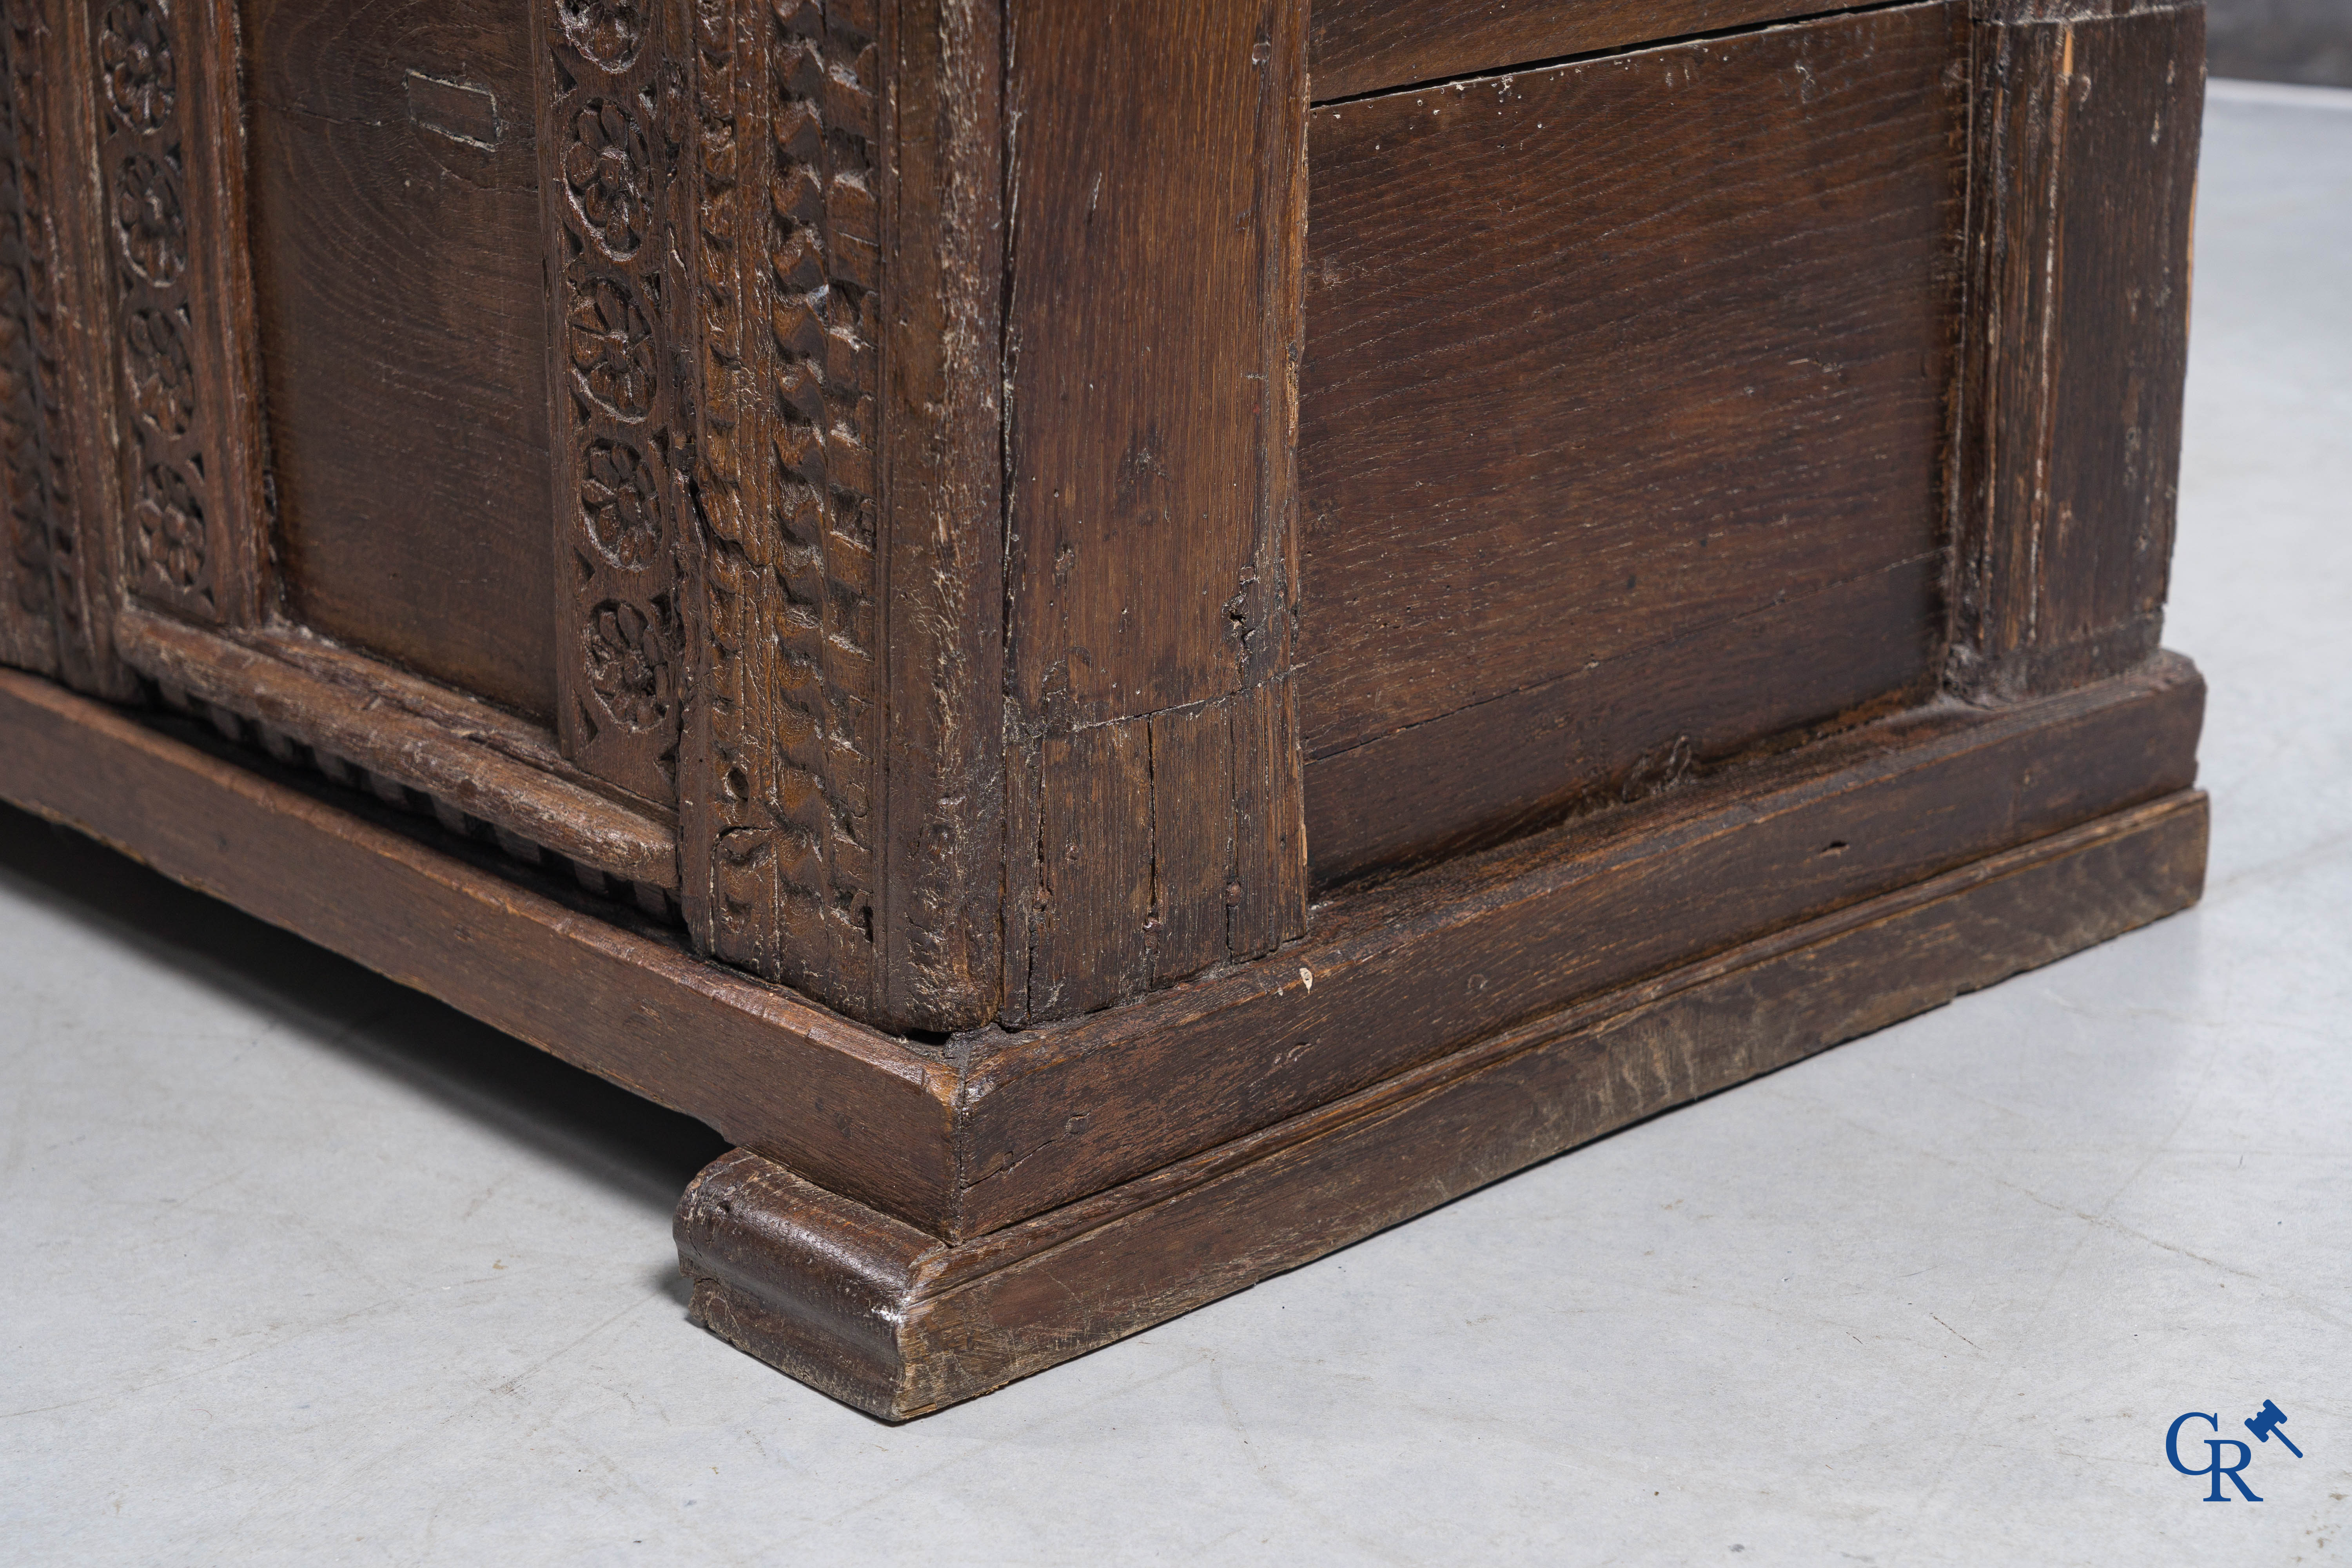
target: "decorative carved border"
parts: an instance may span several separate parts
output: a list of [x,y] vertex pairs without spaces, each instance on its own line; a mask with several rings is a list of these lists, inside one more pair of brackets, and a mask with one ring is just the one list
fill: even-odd
[[875,1009],[878,771],[885,711],[877,664],[880,636],[877,389],[880,385],[879,23],[875,0],[694,0],[695,156],[691,162],[698,316],[696,623],[689,627],[700,685],[689,711],[681,792],[684,904],[698,941],[715,954],[856,1012]]
[[683,58],[676,42],[685,26],[671,0],[541,0],[540,158],[551,283],[553,487],[562,632],[559,724],[567,754],[587,772],[656,803],[673,803],[685,682],[677,521],[688,501],[677,349],[685,342],[675,206],[687,130]]
[[98,85],[99,175],[111,276],[123,428],[120,444],[126,506],[127,587],[134,595],[189,618],[217,625],[223,618],[218,576],[223,551],[214,475],[207,471],[209,411],[198,395],[192,279],[195,261],[189,224],[190,163],[185,108],[192,79],[169,0],[94,0],[92,46]]

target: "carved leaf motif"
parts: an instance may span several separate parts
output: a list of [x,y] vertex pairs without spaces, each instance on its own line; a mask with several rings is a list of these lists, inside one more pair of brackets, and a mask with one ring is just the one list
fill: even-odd
[[588,445],[582,490],[583,515],[589,534],[602,552],[616,566],[633,570],[645,566],[658,555],[664,541],[658,470],[636,448],[625,443],[598,437]]
[[131,129],[142,132],[157,131],[171,121],[175,107],[175,68],[168,26],[152,0],[114,0],[103,16],[98,46],[105,89],[110,109]]
[[185,270],[185,221],[177,173],[167,163],[143,153],[131,153],[118,167],[115,184],[115,226],[126,262],[142,279],[159,287],[170,285]]
[[591,688],[613,719],[640,732],[663,727],[674,709],[677,681],[673,633],[667,617],[635,604],[607,600],[593,607],[587,629],[587,665]]
[[156,463],[142,471],[140,480],[141,496],[133,509],[134,535],[133,547],[141,572],[157,576],[169,588],[183,594],[195,593],[205,584],[207,541],[203,509],[186,478],[170,464]]
[[614,278],[592,275],[575,279],[570,315],[572,358],[575,381],[582,394],[613,417],[633,423],[646,419],[654,408],[657,362],[651,323],[627,283]]
[[126,368],[137,415],[158,432],[173,437],[187,433],[194,415],[194,369],[182,332],[169,311],[144,308],[131,313],[124,328]]
[[559,0],[558,16],[567,38],[586,59],[608,72],[618,72],[633,63],[646,30],[646,16],[639,0]]

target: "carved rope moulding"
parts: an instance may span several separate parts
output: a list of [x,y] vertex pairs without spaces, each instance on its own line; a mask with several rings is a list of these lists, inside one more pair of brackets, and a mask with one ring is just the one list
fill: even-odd
[[709,942],[716,953],[832,1000],[859,999],[874,981],[877,599],[873,490],[878,279],[854,251],[870,233],[878,114],[870,7],[803,0],[693,0],[697,119],[695,165],[702,402],[696,439],[707,624],[698,651],[697,721],[705,727],[703,800],[709,813]]
[[30,612],[46,605],[37,623],[53,617],[62,646],[79,643],[88,631],[82,600],[84,563],[71,484],[71,457],[62,435],[58,316],[45,185],[35,150],[47,144],[42,37],[51,26],[39,0],[0,0],[10,90],[5,110],[11,191],[5,221],[9,251],[0,266],[6,275],[7,317],[18,332],[7,345],[5,443],[15,500],[11,520],[19,601]]

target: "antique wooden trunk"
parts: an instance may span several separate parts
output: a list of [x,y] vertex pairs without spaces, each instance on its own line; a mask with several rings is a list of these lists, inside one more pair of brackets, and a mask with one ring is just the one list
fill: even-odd
[[2188,905],[2204,868],[2198,675],[2158,645],[2172,531],[2203,47],[2200,7],[2136,0],[8,0],[0,277],[7,544],[1,567],[0,793],[718,1128],[740,1147],[688,1190],[677,1227],[700,1321],[799,1378],[891,1419],[963,1399],[1246,1285],[1570,1145]]

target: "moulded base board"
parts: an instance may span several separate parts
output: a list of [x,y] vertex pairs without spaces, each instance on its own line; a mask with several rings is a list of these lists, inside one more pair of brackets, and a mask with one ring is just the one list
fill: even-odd
[[967,1398],[1246,1286],[1584,1141],[2154,920],[2197,899],[2205,862],[2205,798],[2191,787],[2203,686],[2187,662],[2168,655],[2098,686],[1999,708],[1943,704],[1812,744],[1621,813],[1332,897],[1306,942],[1127,1005],[1022,1032],[982,1031],[943,1044],[893,1037],[687,951],[682,934],[406,815],[187,728],[176,734],[37,678],[0,669],[0,795],[715,1127],[743,1148],[706,1172],[683,1200],[677,1232],[699,1319],[735,1343],[860,1408],[899,1420]]
[[2177,911],[2200,897],[2207,852],[2207,798],[2191,789],[2001,853],[1573,1006],[1267,1130],[997,1233],[954,1245],[814,1185],[763,1156],[739,1149],[709,1166],[684,1195],[675,1227],[698,1321],[727,1341],[813,1386],[887,1420],[905,1420],[988,1392],[1296,1267],[1553,1154]]

